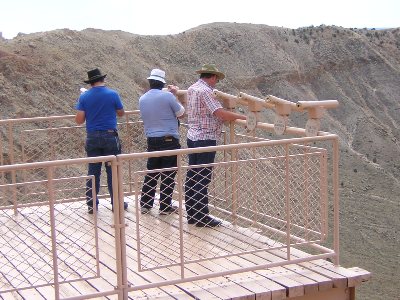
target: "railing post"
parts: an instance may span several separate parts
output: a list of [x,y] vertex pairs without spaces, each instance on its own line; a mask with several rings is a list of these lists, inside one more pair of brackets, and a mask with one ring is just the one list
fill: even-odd
[[49,122],[49,128],[50,130],[48,131],[49,141],[50,146],[51,160],[55,160],[56,159],[55,154],[54,139],[53,126],[53,122],[51,119]]
[[333,185],[334,207],[334,252],[335,250],[334,264],[338,266],[339,264],[339,226],[340,221],[339,220],[339,208],[340,210],[339,203],[339,143],[337,135],[333,142]]
[[291,259],[290,255],[291,233],[291,220],[290,215],[291,211],[290,202],[290,173],[289,166],[290,168],[289,161],[289,144],[285,144],[285,195],[286,217],[286,232],[287,254],[287,260]]
[[56,300],[60,299],[59,290],[60,292],[58,273],[59,275],[58,268],[58,262],[56,234],[55,223],[55,201],[54,184],[53,180],[54,176],[54,167],[48,167],[47,172],[48,187],[49,203],[50,223],[51,227],[51,234],[53,261],[53,268],[54,284],[55,298]]
[[[11,122],[10,121],[8,128],[8,133],[9,147],[8,152],[9,150],[9,157],[10,161],[9,164],[11,165],[15,163],[14,158],[14,140],[12,130],[13,132],[13,127]],[[15,170],[11,170],[11,176],[12,184],[14,184],[13,189],[13,197],[14,215],[17,215],[17,195],[16,176],[16,172]]]
[[15,163],[14,158],[14,139],[12,131],[13,131],[13,127],[11,122],[9,122],[8,131],[9,149],[8,149],[9,151],[10,165]]
[[182,189],[183,178],[182,173],[182,155],[178,154],[180,155],[177,155],[177,183],[178,181],[177,187],[179,206],[179,225],[180,251],[180,255],[181,275],[181,279],[185,278],[185,276],[184,269],[185,271],[184,265],[185,261],[184,260],[184,245],[183,224],[183,201],[184,189]]
[[[237,177],[237,164],[233,163],[231,167],[232,193],[232,210],[233,224],[236,225],[237,219],[237,211],[238,207],[237,201],[238,203],[237,194],[237,185],[236,181]],[[235,142],[235,132],[234,123],[232,120],[230,123],[230,144],[234,144]],[[237,150],[232,148],[231,153],[231,161],[235,162],[237,159]]]
[[321,218],[321,225],[322,239],[325,240],[327,236],[329,230],[328,225],[328,187],[327,178],[328,180],[327,171],[327,155],[326,151],[325,151],[321,153],[320,166],[320,175],[321,173],[320,180],[321,180],[320,185],[320,199],[322,199],[321,203],[320,204],[320,209],[322,213]]
[[[4,160],[3,145],[3,138],[1,132],[0,133],[0,165],[4,165]],[[2,173],[2,179],[4,178]]]
[[311,229],[309,228],[310,224],[309,219],[310,218],[309,213],[310,202],[309,191],[309,183],[312,178],[309,178],[309,168],[308,153],[309,147],[307,147],[308,143],[304,143],[304,166],[303,164],[304,179],[303,188],[304,186],[304,192],[303,196],[304,200],[304,216],[305,222],[304,220],[305,234],[304,238],[306,241],[310,240],[309,234]]
[[128,299],[127,271],[126,250],[126,244],[124,210],[123,172],[123,163],[119,160],[117,155],[116,160],[111,161],[112,176],[113,198],[114,221],[115,227],[115,239],[116,257],[117,279],[118,299],[124,300]]
[[[132,167],[130,163],[128,165],[128,175],[129,181],[128,179],[129,185],[129,192],[132,193],[132,183],[131,185],[132,179]],[[125,114],[126,133],[127,138],[128,137],[131,137],[130,131],[129,118],[130,114]],[[133,143],[132,138],[128,138],[128,144],[126,148],[125,144],[123,148],[128,150],[128,154],[129,153],[133,152]]]

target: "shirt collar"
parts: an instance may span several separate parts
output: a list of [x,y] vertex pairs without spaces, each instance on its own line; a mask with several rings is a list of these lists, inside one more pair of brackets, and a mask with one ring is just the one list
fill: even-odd
[[206,82],[202,79],[199,79],[199,82],[207,87],[212,90],[213,90],[213,87],[212,87]]

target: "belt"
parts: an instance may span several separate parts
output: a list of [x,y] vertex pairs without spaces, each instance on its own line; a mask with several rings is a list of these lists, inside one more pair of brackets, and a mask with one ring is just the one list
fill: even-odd
[[174,140],[175,138],[175,140],[178,139],[173,136],[167,135],[168,136],[154,137],[149,137],[146,139],[151,140],[155,140],[155,141],[159,140],[169,142]]
[[102,130],[92,131],[87,133],[87,136],[94,136],[105,135],[103,134],[109,135],[118,136],[118,131],[116,130],[111,129],[109,130]]
[[107,130],[99,130],[88,132],[91,133],[101,133],[105,132],[114,133],[118,131],[115,129],[109,129]]

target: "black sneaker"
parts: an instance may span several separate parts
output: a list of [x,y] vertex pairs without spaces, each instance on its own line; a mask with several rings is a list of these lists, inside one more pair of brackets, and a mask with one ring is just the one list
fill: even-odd
[[192,218],[188,218],[187,221],[188,219],[188,224],[196,224],[198,221]]
[[179,207],[175,206],[170,206],[163,210],[160,210],[159,213],[161,215],[169,215],[174,213],[178,213],[179,211]]
[[217,227],[221,225],[222,223],[221,221],[214,219],[208,216],[204,217],[203,217],[201,221],[198,221],[195,226],[198,227]]

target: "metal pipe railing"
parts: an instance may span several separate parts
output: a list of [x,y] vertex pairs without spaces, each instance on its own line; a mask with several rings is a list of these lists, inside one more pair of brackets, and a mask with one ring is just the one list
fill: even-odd
[[[109,156],[30,162],[29,144],[34,141],[28,136],[31,134],[49,134],[51,157],[55,158],[62,147],[56,144],[59,138],[68,131],[68,137],[72,137],[77,130],[82,131],[83,127],[73,124],[74,115],[0,120],[0,127],[4,125],[8,141],[0,139],[1,159],[0,171],[1,175],[0,193],[11,192],[12,206],[2,205],[1,212],[12,208],[15,215],[23,208],[31,208],[37,205],[48,205],[50,210],[52,245],[56,250],[57,225],[55,221],[55,205],[61,204],[54,197],[59,190],[53,185],[61,180],[55,173],[58,168],[77,168],[80,172],[88,163],[101,162],[110,162],[112,167],[114,208],[113,225],[115,232],[114,244],[116,260],[116,286],[114,291],[100,291],[87,297],[116,294],[122,299],[127,298],[128,291],[196,280],[254,270],[261,268],[295,263],[334,256],[335,265],[339,265],[339,144],[337,135],[322,131],[318,131],[315,136],[306,136],[306,129],[287,126],[284,132],[297,137],[277,140],[261,140],[244,143],[237,143],[237,137],[246,137],[246,135],[236,135],[235,129],[246,127],[246,121],[238,120],[230,123],[230,129],[225,133],[229,138],[229,144],[202,148],[188,148],[164,151],[126,153],[116,156]],[[269,249],[285,249],[286,260],[257,266],[195,276],[187,275],[187,267],[190,263],[243,254],[255,253],[266,250],[258,247],[258,241],[254,242],[253,248],[243,249],[232,244],[232,250],[224,249],[227,254],[210,257],[187,259],[186,254],[187,233],[184,229],[184,172],[197,166],[188,166],[184,159],[189,153],[200,153],[214,151],[224,156],[224,160],[210,165],[215,169],[214,174],[221,169],[223,175],[215,175],[209,196],[211,200],[210,207],[222,217],[232,217],[233,228],[239,228],[244,224],[257,225],[260,230],[267,230],[275,237],[284,239]],[[140,187],[143,175],[148,171],[137,167],[138,165],[145,167],[145,161],[150,157],[169,156],[178,155],[176,195],[179,206],[179,247],[177,262],[153,267],[159,268],[171,266],[179,266],[179,278],[129,287],[128,284],[125,213],[122,204],[127,196],[134,195],[137,208],[139,204]],[[339,103],[335,100],[311,101],[300,101],[296,103],[270,95],[263,99],[240,92],[237,97],[214,89],[214,96],[230,109],[234,109],[237,104],[248,107],[250,112],[259,112],[261,108],[273,109],[278,113],[284,114],[310,109],[316,116],[320,116],[320,109],[335,108]],[[328,223],[327,187],[328,177],[326,148],[309,145],[315,143],[326,143],[332,147],[333,233],[333,250],[319,244],[315,236],[325,236]],[[260,201],[273,201],[268,198],[268,190],[261,189],[256,183],[260,179],[273,182],[268,186],[276,191],[276,209],[279,213],[282,205],[285,217],[274,217],[266,218],[265,214],[251,212],[260,209]],[[142,145],[135,145],[130,138],[129,134],[136,124],[141,126],[140,121],[130,120],[139,116],[139,111],[130,111],[125,117],[118,120],[118,126],[127,132],[124,143],[133,151]],[[32,197],[45,195],[43,191],[36,192],[26,191],[21,194],[19,188],[31,186],[40,182],[47,184],[48,202],[33,202],[21,205],[19,197],[24,194]],[[293,200],[293,193],[307,199],[302,223],[297,224],[292,216],[296,210]],[[292,250],[294,245],[308,245],[322,253],[303,258],[293,259]],[[305,190],[296,191],[291,185],[294,170],[305,173]],[[46,170],[47,180],[33,180],[28,177],[19,176],[19,172],[35,171],[33,170]],[[308,187],[315,184],[306,171],[314,166],[320,175],[316,197]],[[137,241],[136,249],[140,253],[144,246],[141,237],[140,212],[135,210]],[[274,133],[274,124],[257,122],[256,129]],[[254,192],[251,198],[251,209],[243,209],[245,192]],[[54,280],[55,300],[60,298],[59,286],[61,282],[55,274]],[[18,140],[18,125],[35,124],[30,128],[22,130],[22,141]],[[319,210],[318,228],[311,220],[313,208]],[[178,90],[178,100],[187,103],[187,90]],[[96,241],[97,273],[101,275],[99,267],[100,245]],[[85,200],[84,196],[68,198],[64,203],[72,203]],[[266,164],[263,169],[270,173],[264,174],[253,167],[258,164]],[[139,254],[137,261],[139,270],[146,271]],[[57,253],[53,252],[53,269],[57,271]],[[18,162],[18,153],[16,148],[21,145],[22,162]],[[285,229],[275,228],[276,222],[284,223]],[[3,152],[8,149],[8,165],[3,165],[6,161]],[[46,123],[48,128],[34,128],[39,123]],[[285,163],[275,166],[272,162],[281,160]],[[75,174],[63,179],[80,178]],[[221,236],[215,236],[219,241],[226,243]],[[318,205],[313,205],[312,199],[318,199]],[[83,296],[76,296],[68,299],[82,299]],[[95,212],[94,227],[98,226]],[[127,185],[130,192],[123,192]],[[252,137],[258,139],[253,130]],[[91,188],[95,191],[93,179]],[[32,153],[41,149],[31,149]],[[319,163],[314,163],[311,156]],[[194,233],[197,239],[202,238]],[[250,173],[244,172],[250,169]]]

